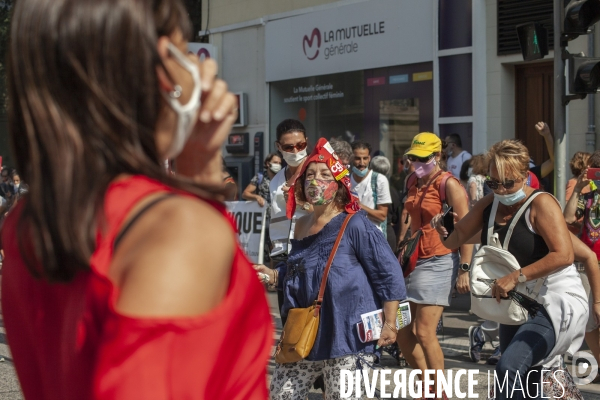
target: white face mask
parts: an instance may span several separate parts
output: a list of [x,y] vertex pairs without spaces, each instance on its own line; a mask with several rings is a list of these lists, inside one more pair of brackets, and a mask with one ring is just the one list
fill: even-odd
[[282,167],[281,164],[275,163],[270,165],[270,170],[274,173],[276,173],[280,171]]
[[173,44],[169,42],[168,49],[178,63],[190,73],[194,82],[194,86],[191,97],[187,104],[183,105],[176,99],[163,92],[163,96],[172,109],[177,113],[177,126],[171,143],[163,156],[166,159],[171,159],[180,154],[190,136],[197,121],[198,111],[201,105],[200,96],[201,98],[201,83],[199,71],[197,65],[190,60]]
[[289,165],[292,167],[296,167],[300,165],[303,159],[307,157],[307,150],[305,149],[297,153],[290,153],[282,151],[282,154],[284,159],[287,163]]

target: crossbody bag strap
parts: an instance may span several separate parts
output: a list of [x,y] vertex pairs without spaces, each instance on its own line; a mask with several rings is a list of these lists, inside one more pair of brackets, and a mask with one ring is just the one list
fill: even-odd
[[515,227],[518,221],[523,214],[531,203],[536,197],[543,192],[536,192],[531,195],[523,205],[519,209],[515,215],[509,227],[504,241],[503,247],[504,251],[508,249],[509,242]]
[[423,224],[422,211],[421,205],[428,190],[432,183],[437,179],[439,175],[443,173],[443,170],[439,170],[437,174],[431,179],[425,187],[420,198],[418,205],[418,207],[420,211],[420,226],[421,228]]
[[354,214],[348,214],[345,219],[342,225],[335,242],[325,267],[319,291],[317,300],[315,302],[315,317],[319,314],[324,295],[325,290],[328,277],[329,271],[337,250],[346,228],[349,221]]

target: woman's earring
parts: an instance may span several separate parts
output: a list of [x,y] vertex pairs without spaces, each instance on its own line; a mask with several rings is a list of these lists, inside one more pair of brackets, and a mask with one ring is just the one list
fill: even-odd
[[169,96],[174,99],[176,99],[180,97],[182,92],[182,89],[180,85],[175,85],[173,91],[169,92]]

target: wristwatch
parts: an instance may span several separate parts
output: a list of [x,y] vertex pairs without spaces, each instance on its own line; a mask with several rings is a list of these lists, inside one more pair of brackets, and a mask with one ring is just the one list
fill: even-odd
[[518,278],[518,282],[521,283],[525,283],[527,281],[527,277],[522,273],[522,269],[518,272],[520,272],[520,274]]
[[465,272],[469,272],[471,268],[470,269],[470,264],[468,263],[463,263],[460,265],[460,269]]
[[302,205],[302,209],[306,210],[307,212],[310,208],[310,204],[309,203],[305,203]]

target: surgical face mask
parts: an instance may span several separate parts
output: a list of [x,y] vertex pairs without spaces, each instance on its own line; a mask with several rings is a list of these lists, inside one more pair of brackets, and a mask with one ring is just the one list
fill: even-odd
[[181,87],[177,88],[170,94],[161,92],[166,101],[169,105],[177,114],[177,124],[174,136],[170,145],[163,156],[166,159],[171,159],[180,154],[190,136],[197,121],[198,111],[200,107],[201,103],[200,99],[201,95],[201,83],[199,71],[197,65],[190,60],[171,43],[168,43],[168,50],[179,64],[190,73],[194,82],[194,87],[190,98],[187,104],[183,105],[176,99],[181,95]]
[[369,170],[369,169],[367,166],[365,169],[361,170],[353,166],[352,168],[352,172],[357,176],[363,178],[368,174]]
[[332,202],[337,192],[338,186],[337,181],[333,180],[313,179],[306,179],[304,183],[304,191],[306,199],[310,204],[317,205],[326,205]]
[[513,205],[526,198],[526,195],[524,191],[523,187],[516,192],[510,194],[502,195],[498,194],[494,192],[494,197],[499,200],[498,201],[504,205],[509,206]]
[[287,164],[291,166],[292,167],[296,167],[300,165],[303,159],[307,157],[307,152],[305,148],[304,150],[300,151],[297,153],[282,152],[283,157]]
[[281,164],[275,163],[271,163],[269,169],[274,173],[278,173],[281,169],[282,168]]
[[415,173],[418,178],[421,178],[431,173],[434,169],[437,164],[437,163],[434,157],[430,162],[426,163],[415,161],[412,163],[415,168]]

